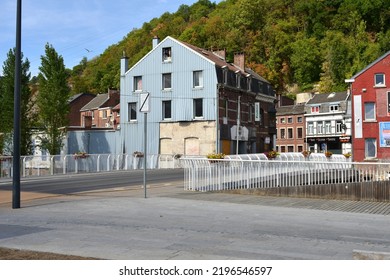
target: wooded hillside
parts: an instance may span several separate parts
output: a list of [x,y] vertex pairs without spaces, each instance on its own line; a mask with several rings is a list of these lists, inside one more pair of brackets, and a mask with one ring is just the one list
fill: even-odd
[[226,49],[229,56],[238,51],[245,51],[248,66],[270,81],[278,93],[285,93],[293,87],[297,91],[309,91],[314,89],[321,92],[346,90],[345,78],[349,78],[368,64],[390,49],[390,1],[386,0],[226,0],[216,4],[207,0],[200,0],[191,6],[183,5],[174,13],[166,13],[144,24],[141,28],[132,30],[118,43],[107,48],[104,53],[90,61],[84,60],[72,70],[71,80],[74,93],[85,92],[106,92],[108,87],[119,87],[119,62],[124,51],[129,58],[130,67],[151,50],[153,37],[158,36],[162,41],[167,35],[206,49]]

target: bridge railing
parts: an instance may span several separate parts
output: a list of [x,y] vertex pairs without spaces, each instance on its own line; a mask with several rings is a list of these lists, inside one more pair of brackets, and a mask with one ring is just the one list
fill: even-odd
[[[142,156],[138,156],[131,154],[120,154],[116,155],[108,154],[89,154],[85,155],[65,155],[43,156],[22,156],[20,161],[21,167],[21,177],[32,177],[64,174],[85,173],[92,173],[109,171],[143,169],[146,159]],[[158,169],[181,168],[180,155],[165,155],[147,155],[147,169]],[[10,156],[0,156],[0,178],[11,178],[13,173],[13,158]]]
[[202,191],[207,191],[262,188],[296,187],[300,186],[342,184],[381,181],[388,181],[390,174],[390,164],[386,163],[358,163],[346,161],[337,161],[324,159],[324,161],[298,160],[294,161],[284,160],[270,160],[218,159],[197,159],[183,158],[182,162],[185,169],[185,187],[187,190]]

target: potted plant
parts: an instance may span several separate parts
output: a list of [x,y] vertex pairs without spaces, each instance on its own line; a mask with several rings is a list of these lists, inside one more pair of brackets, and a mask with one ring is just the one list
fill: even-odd
[[333,153],[329,151],[326,151],[325,154],[326,157],[329,158],[333,155]]
[[306,150],[302,152],[302,155],[306,158],[308,158],[310,156],[311,152]]
[[82,152],[80,151],[78,152],[73,155],[75,159],[83,159],[88,157],[89,156],[86,152]]
[[210,161],[210,163],[218,162],[218,160],[223,159],[224,159],[225,155],[226,154],[220,153],[209,153],[211,154],[207,154],[206,156]]
[[347,158],[347,159],[351,157],[353,155],[349,152],[347,153],[342,154]]
[[268,159],[273,159],[275,158],[280,154],[274,150],[272,150],[264,154],[266,155]]

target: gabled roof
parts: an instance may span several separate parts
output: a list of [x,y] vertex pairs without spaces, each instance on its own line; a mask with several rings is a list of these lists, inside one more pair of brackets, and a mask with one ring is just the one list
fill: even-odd
[[312,99],[311,99],[305,104],[310,105],[314,105],[326,103],[335,103],[343,101],[346,101],[348,97],[348,93],[345,91],[343,92],[338,92],[319,94],[315,94]]
[[68,103],[71,103],[79,98],[84,95],[92,96],[96,96],[95,95],[88,93],[80,93],[72,96],[68,99]]
[[362,70],[353,76],[351,79],[355,79],[356,78],[363,73],[379,62],[385,58],[386,57],[390,55],[390,51],[387,52],[383,55],[370,64]]
[[105,104],[109,99],[109,94],[107,93],[103,93],[105,94],[99,94],[93,99],[83,107],[82,107],[80,111],[85,111],[94,110],[99,108]]
[[276,115],[293,115],[304,114],[305,112],[305,104],[297,104],[293,105],[283,106],[276,108]]
[[223,68],[221,67],[226,67],[230,70],[234,72],[238,71],[245,75],[249,74],[256,78],[256,79],[269,83],[269,82],[251,69],[249,68],[245,68],[245,72],[240,68],[234,64],[233,63],[229,63],[223,58],[211,51],[207,50],[197,47],[185,42],[182,42],[178,40],[177,41],[194,51],[200,55],[210,60],[218,67]]
[[249,68],[246,68],[244,72],[237,66],[232,63],[229,63],[224,59],[222,57],[211,51],[207,50],[194,46],[190,44],[176,39],[170,36],[165,37],[160,43],[147,54],[136,63],[129,69],[126,71],[129,72],[151,53],[160,45],[167,40],[171,40],[187,48],[215,65],[220,68],[225,67],[234,72],[240,71],[243,75],[250,74],[255,78],[259,80],[263,81],[269,84],[269,82],[258,74]]

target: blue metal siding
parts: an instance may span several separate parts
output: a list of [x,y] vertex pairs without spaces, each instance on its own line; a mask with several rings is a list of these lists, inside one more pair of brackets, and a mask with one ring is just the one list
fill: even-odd
[[[214,64],[185,46],[174,40],[167,38],[129,70],[126,74],[125,80],[121,90],[121,125],[122,141],[125,145],[127,152],[130,153],[136,150],[143,150],[143,113],[137,113],[137,123],[128,123],[128,111],[127,107],[129,102],[137,102],[137,109],[139,109],[139,93],[133,92],[134,86],[134,76],[142,76],[142,90],[150,93],[151,99],[151,109],[148,115],[148,153],[156,154],[159,153],[159,125],[162,120],[162,101],[167,100],[172,100],[172,119],[169,121],[192,121],[194,116],[193,107],[193,98],[203,98],[203,114],[204,120],[216,120],[217,88],[217,82],[216,69]],[[167,91],[162,90],[162,73],[172,73],[172,83],[171,90]],[[193,71],[203,71],[203,88],[193,88]],[[162,48],[171,46],[172,52],[172,58],[171,62],[162,62]]]

